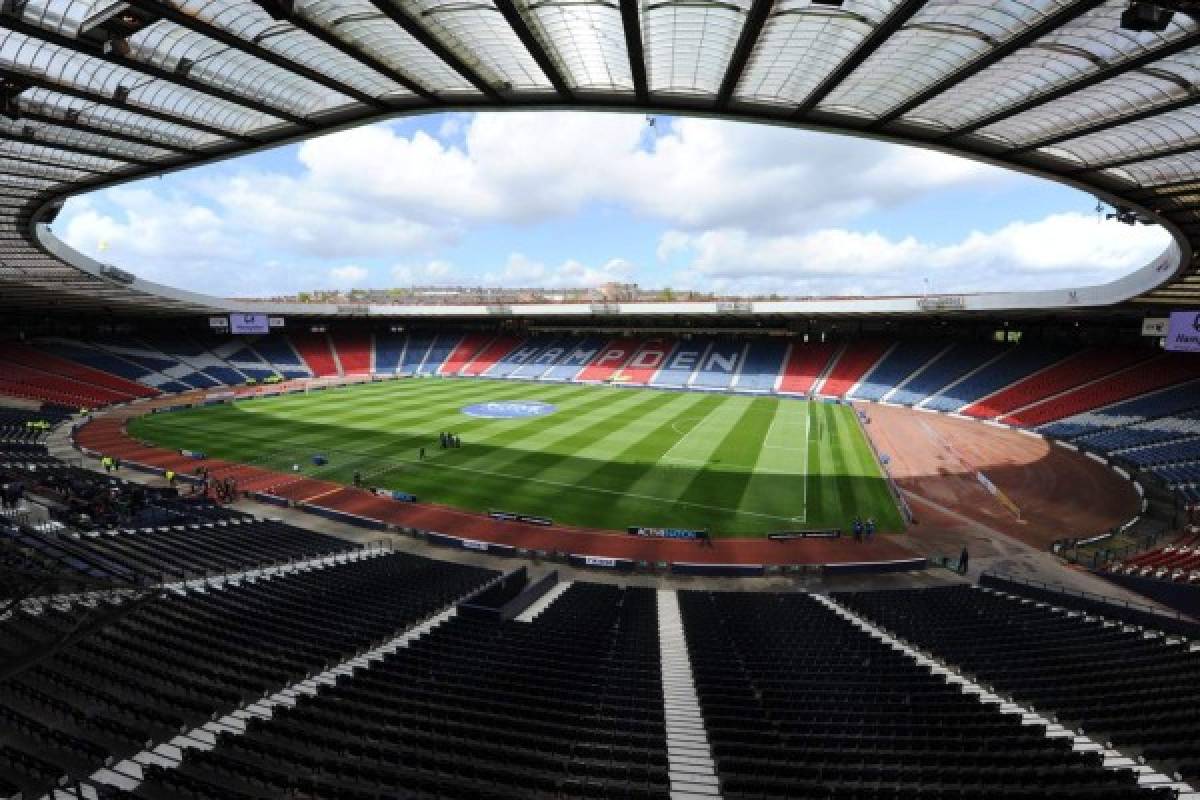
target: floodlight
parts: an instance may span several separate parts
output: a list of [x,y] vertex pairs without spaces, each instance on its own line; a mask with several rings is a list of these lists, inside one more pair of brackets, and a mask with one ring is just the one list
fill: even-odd
[[1121,14],[1120,25],[1123,29],[1136,32],[1161,32],[1166,30],[1172,19],[1174,12],[1155,3],[1142,0],[1136,0]]

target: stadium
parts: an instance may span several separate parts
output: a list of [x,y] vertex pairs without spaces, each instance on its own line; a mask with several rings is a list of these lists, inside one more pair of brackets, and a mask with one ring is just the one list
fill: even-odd
[[[563,0],[21,0],[0,7],[0,788],[6,800],[671,798],[680,799],[1200,798],[1200,127],[1195,106],[1200,54],[1200,7],[1189,0]],[[1108,281],[1011,287],[998,272],[978,291],[936,292],[901,274],[899,291],[783,295],[751,288],[650,290],[612,280],[581,286],[439,286],[428,292],[307,292],[248,299],[197,289],[246,267],[214,244],[211,281],[184,288],[66,241],[71,203],[201,169],[215,169],[399,119],[548,112],[703,119],[906,147],[1085,193],[1118,241],[1161,230],[1165,249]],[[345,232],[322,246],[352,251],[358,220],[331,205],[326,215]],[[301,203],[261,181],[254,202]],[[164,237],[191,248],[185,212]],[[533,161],[550,137],[520,143]]]

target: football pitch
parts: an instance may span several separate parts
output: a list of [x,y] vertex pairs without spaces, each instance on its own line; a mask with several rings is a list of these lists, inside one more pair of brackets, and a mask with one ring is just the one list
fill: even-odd
[[[167,448],[197,450],[212,456],[291,473],[296,464],[304,475],[350,484],[358,471],[367,485],[408,492],[425,501],[478,511],[499,510],[551,518],[558,523],[622,530],[630,526],[706,529],[714,536],[759,536],[777,531],[836,527],[846,529],[855,516],[874,517],[882,531],[902,530],[901,517],[853,411],[845,406],[787,398],[479,379],[424,378],[396,380],[149,415],[130,422],[133,436]],[[457,434],[463,446],[444,450],[438,441],[441,431]],[[312,456],[323,455],[329,463],[315,466]]]

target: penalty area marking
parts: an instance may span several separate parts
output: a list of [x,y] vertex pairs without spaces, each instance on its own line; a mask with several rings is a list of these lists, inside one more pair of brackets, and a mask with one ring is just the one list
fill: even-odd
[[[672,456],[672,453],[702,426],[716,408],[707,414],[693,417],[687,417],[672,421],[669,426],[676,433],[680,434],[680,438],[659,458],[657,463],[662,465],[681,464],[708,464],[707,460],[703,461]],[[679,431],[679,425],[690,422],[695,423],[685,431]]]

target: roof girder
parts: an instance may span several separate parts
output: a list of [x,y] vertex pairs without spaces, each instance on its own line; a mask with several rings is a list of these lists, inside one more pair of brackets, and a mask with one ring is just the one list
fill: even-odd
[[1197,103],[1197,96],[1190,93],[1186,96],[1160,105],[1148,107],[1132,113],[1101,121],[1016,147],[1004,152],[1008,155],[1019,155],[1060,144],[1081,137],[1103,132],[1118,126],[1141,121],[1188,107]]
[[723,109],[728,106],[751,55],[774,6],[774,0],[752,0],[752,4],[744,22],[716,97],[716,108]]
[[490,100],[497,101],[501,99],[495,88],[474,69],[404,10],[388,0],[367,0],[370,4],[400,27],[437,57],[448,67],[474,86]]
[[[332,32],[327,30],[298,11],[293,11],[286,17],[290,23],[307,34],[342,53],[426,100],[437,100],[436,94],[412,78],[363,49],[354,46]],[[271,6],[276,4],[276,0],[257,0],[261,5]]]
[[181,12],[166,0],[124,0],[132,5],[150,13],[157,15],[174,24],[213,40],[279,68],[300,76],[312,82],[369,106],[386,107],[384,102],[343,82],[331,78],[315,70],[286,58],[256,43],[248,41],[220,27],[203,21],[192,15]]
[[997,111],[960,128],[940,135],[939,140],[951,139],[969,135],[989,126],[1051,102],[1061,99],[1115,77],[1143,68],[1163,59],[1200,45],[1200,31],[1183,36],[1179,39],[1126,60],[1097,70],[1065,83],[1057,88],[1043,92],[1026,100]]
[[247,96],[204,83],[191,77],[164,69],[121,54],[114,48],[105,49],[82,40],[64,35],[29,23],[8,15],[0,14],[0,24],[29,37],[50,43],[86,56],[101,59],[149,77],[189,89],[232,104],[303,127],[312,128],[314,124],[305,118]]
[[202,154],[196,149],[163,142],[151,138],[87,124],[79,121],[57,117],[30,110],[22,109],[19,118],[76,131],[109,138],[131,144],[160,149],[182,155],[195,156]]
[[1062,9],[1016,35],[1011,37],[962,67],[948,74],[934,84],[919,92],[908,100],[877,118],[870,127],[876,129],[889,125],[913,110],[943,93],[950,88],[975,75],[1084,14],[1103,4],[1106,0],[1081,0]]
[[[196,121],[188,117],[174,116],[163,111],[133,104],[96,92],[83,90],[77,87],[59,83],[45,76],[32,74],[25,72],[12,72],[11,74],[32,86],[64,96],[160,121],[220,137],[229,140],[252,144],[256,142],[254,138]],[[0,70],[0,77],[9,73]]]
[[635,96],[640,103],[647,103],[649,95],[647,74],[639,14],[639,0],[619,0],[620,11],[625,42],[634,84]]
[[535,35],[521,14],[513,0],[492,0],[509,26],[558,93],[568,100],[573,97],[573,92],[559,69]]
[[927,0],[903,0],[859,45],[855,50],[821,81],[795,111],[794,117],[802,117],[808,114],[841,85],[848,77],[871,57],[888,39],[902,28],[916,14],[926,5]]

